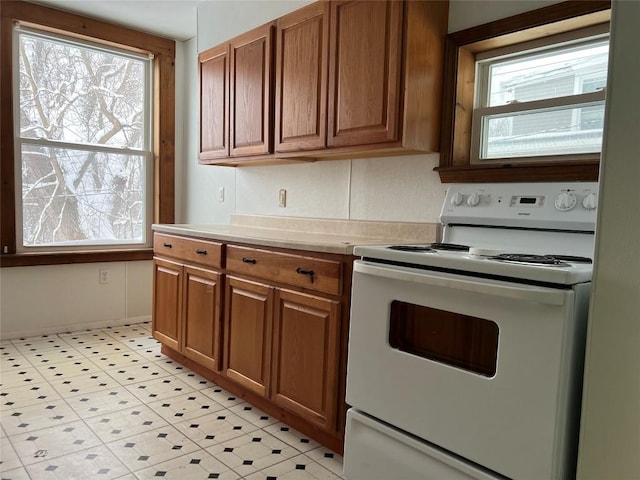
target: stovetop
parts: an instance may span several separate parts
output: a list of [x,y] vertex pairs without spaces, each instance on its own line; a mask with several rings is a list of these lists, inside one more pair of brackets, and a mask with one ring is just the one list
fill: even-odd
[[[580,257],[592,258],[594,250],[598,187],[595,182],[551,182],[544,183],[452,184],[448,186],[440,216],[442,227],[441,244],[425,244],[390,246],[361,246],[354,249],[355,255],[404,265],[414,265],[426,268],[451,270],[469,275],[492,275],[520,280],[569,285],[591,281],[593,264]],[[528,255],[527,264],[505,254]]]
[[373,261],[380,260],[384,262],[406,266],[414,265],[423,268],[444,269],[472,275],[490,275],[530,281],[569,285],[591,281],[592,263],[585,258],[562,255],[554,258],[551,254],[541,255],[537,253],[535,258],[528,254],[528,262],[522,263],[504,255],[515,254],[520,255],[524,252],[511,252],[502,248],[479,249],[487,255],[475,255],[465,251],[434,249],[431,244],[410,245],[359,246],[354,249],[354,254]]

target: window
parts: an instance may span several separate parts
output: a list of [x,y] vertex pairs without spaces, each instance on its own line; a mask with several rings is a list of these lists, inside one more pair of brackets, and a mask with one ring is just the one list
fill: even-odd
[[0,265],[11,266],[151,259],[150,223],[172,223],[174,218],[175,41],[23,1],[3,1],[1,13],[1,32],[0,67],[3,73],[0,91],[3,103],[0,113],[0,175],[2,184],[0,208]]
[[606,67],[608,60],[608,35],[611,3],[607,1],[586,0],[579,2],[567,1],[450,34],[446,38],[440,154],[440,163],[437,169],[442,182],[471,182],[596,181],[598,176],[606,90]]
[[16,191],[18,250],[24,251],[41,247],[75,249],[111,245],[150,246],[150,198],[148,194],[152,189],[151,115],[151,58],[145,56],[29,29],[16,28],[14,41],[19,67],[14,84],[17,102],[16,140],[17,184]]
[[472,162],[515,160],[542,160],[578,159],[583,154],[599,154],[601,150],[608,57],[608,36],[605,32],[586,39],[588,32],[575,32],[573,41],[566,41],[566,36],[561,36],[560,43],[549,42],[544,48],[530,48],[525,44],[508,53],[492,51],[476,56],[476,107],[473,114],[471,154]]

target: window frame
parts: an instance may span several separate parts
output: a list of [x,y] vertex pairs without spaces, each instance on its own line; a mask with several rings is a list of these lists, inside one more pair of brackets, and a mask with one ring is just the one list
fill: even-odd
[[[472,120],[472,127],[470,164],[483,164],[513,162],[547,162],[571,160],[590,160],[601,152],[561,154],[545,154],[511,157],[480,158],[486,148],[485,117],[500,116],[509,116],[521,113],[541,113],[558,108],[567,107],[577,108],[594,105],[605,105],[605,89],[586,93],[576,93],[533,100],[525,100],[490,106],[490,79],[492,67],[505,61],[519,60],[541,54],[553,54],[571,48],[603,44],[609,41],[608,26],[601,24],[595,27],[577,30],[568,34],[556,35],[514,46],[485,52],[476,56],[476,96]],[[581,112],[574,111],[571,118],[576,117],[573,123],[579,120]],[[595,73],[579,80],[582,85],[587,78],[597,78]]]
[[153,196],[152,215],[153,223],[174,223],[175,173],[175,41],[90,18],[18,0],[2,1],[0,21],[0,68],[2,72],[0,91],[2,106],[0,113],[0,181],[2,188],[0,195],[0,267],[139,260],[148,260],[152,258],[152,248],[127,248],[123,246],[101,250],[25,253],[17,253],[16,244],[15,177],[17,173],[15,167],[13,76],[13,26],[15,22],[35,29],[87,40],[137,53],[153,55],[153,136],[151,140],[153,155]]
[[475,98],[476,55],[496,49],[597,25],[606,24],[610,21],[611,4],[610,0],[585,0],[564,2],[446,35],[445,48],[443,110],[441,128],[441,149],[439,166],[435,168],[443,183],[563,181],[598,181],[600,154],[590,155],[571,160],[545,161],[512,160],[477,163],[471,162],[472,124]]

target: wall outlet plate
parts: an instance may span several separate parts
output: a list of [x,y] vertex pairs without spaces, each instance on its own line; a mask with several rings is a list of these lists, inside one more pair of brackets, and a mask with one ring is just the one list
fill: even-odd
[[99,272],[99,283],[102,284],[108,284],[110,281],[111,274],[110,270],[106,269],[100,269]]

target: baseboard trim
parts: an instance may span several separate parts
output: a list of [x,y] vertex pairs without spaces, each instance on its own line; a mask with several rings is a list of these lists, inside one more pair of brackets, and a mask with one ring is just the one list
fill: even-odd
[[110,327],[118,327],[147,322],[151,322],[151,315],[140,316],[118,319],[104,320],[96,322],[86,322],[30,328],[13,332],[0,331],[0,340],[12,340],[24,338],[73,332],[77,331],[95,329]]

